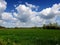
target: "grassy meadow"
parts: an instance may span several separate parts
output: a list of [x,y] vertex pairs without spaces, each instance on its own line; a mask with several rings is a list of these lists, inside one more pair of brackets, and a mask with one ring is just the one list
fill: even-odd
[[27,29],[25,28],[26,29],[20,28],[22,29],[0,29],[0,45],[60,45],[60,30],[48,29],[44,29],[34,28],[30,28],[32,29],[28,28]]

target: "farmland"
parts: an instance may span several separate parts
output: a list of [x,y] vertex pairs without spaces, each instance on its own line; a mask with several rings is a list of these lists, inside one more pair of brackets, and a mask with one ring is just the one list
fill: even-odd
[[58,30],[50,29],[46,29],[32,28],[22,28],[20,29],[0,29],[0,45],[60,45],[60,31]]

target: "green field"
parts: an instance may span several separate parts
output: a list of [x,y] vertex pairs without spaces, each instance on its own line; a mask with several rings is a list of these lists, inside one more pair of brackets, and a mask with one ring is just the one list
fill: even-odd
[[50,30],[46,29],[35,29],[37,28],[33,29],[35,28],[31,29],[27,28],[29,29],[0,29],[0,45],[60,45],[60,31],[58,30],[48,29]]

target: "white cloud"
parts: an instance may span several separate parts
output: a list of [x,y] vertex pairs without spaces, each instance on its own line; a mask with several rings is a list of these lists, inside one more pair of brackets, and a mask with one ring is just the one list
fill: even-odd
[[40,12],[40,17],[44,19],[50,19],[55,18],[56,15],[60,15],[60,2],[59,4],[55,4],[51,7],[44,9],[41,11]]
[[52,13],[52,8],[45,8],[47,9],[43,9],[40,13],[40,17],[44,19],[50,19],[54,18],[56,14],[53,12]]
[[2,18],[1,14],[3,13],[6,8],[7,2],[6,4],[5,0],[0,0],[0,25],[2,25],[3,20],[1,20]]
[[55,23],[55,22],[59,23],[58,18],[59,20],[60,14],[60,2],[59,4],[55,4],[51,7],[44,9],[41,11],[39,13],[40,19],[41,17],[44,21],[43,25],[44,24]]
[[17,17],[19,15],[15,12],[14,11],[13,16]]
[[12,28],[16,27],[15,23],[3,21],[2,25],[0,26],[3,26],[7,28]]
[[58,4],[54,4],[52,8],[52,10],[56,15],[60,15],[60,3]]
[[[14,13],[14,15],[19,20],[16,22],[16,25],[17,27],[30,27],[30,26],[33,27],[33,26],[36,26],[39,27],[39,26],[42,26],[43,24],[49,24],[51,21],[52,23],[56,22],[56,17],[59,13],[58,13],[59,12],[59,9],[58,10],[55,10],[56,9],[59,8],[59,4],[57,4],[57,8],[55,8],[55,6],[54,5],[56,5],[55,3],[53,6],[45,9],[44,9],[41,11],[40,12],[32,11],[32,9],[30,8],[35,7],[31,4],[32,6],[30,7],[30,3],[29,6],[27,4],[29,3],[26,3],[26,5],[23,5],[21,4],[18,7],[15,8],[17,9],[18,13]],[[56,13],[56,11],[58,12]],[[26,6],[27,5],[27,6]],[[55,8],[55,9],[54,8]],[[54,11],[55,10],[55,11]]]
[[[60,15],[60,3],[59,4],[54,4],[52,7],[49,7],[49,8],[44,9],[42,11],[37,12],[36,10],[33,10],[33,7],[34,9],[38,9],[38,6],[35,6],[36,5],[28,4],[27,2],[25,5],[21,4],[15,8],[17,10],[17,12],[14,12],[14,10],[12,10],[13,11],[13,13],[10,13],[10,12],[4,12],[5,9],[6,9],[6,5],[7,3],[4,0],[1,0],[0,3],[1,6],[0,6],[0,12],[2,14],[1,16],[2,16],[2,20],[0,20],[1,23],[0,24],[2,23],[2,26],[5,26],[5,27],[34,27],[34,26],[37,26],[38,27],[42,26],[43,24],[49,24],[51,22],[53,23],[56,22],[57,16]],[[59,21],[57,21],[58,23]],[[3,11],[1,12],[1,11]],[[4,12],[4,13],[3,12]],[[3,22],[3,23],[2,22]]]
[[47,9],[43,9],[40,13],[41,13],[46,16],[48,16],[51,11],[51,8],[45,8]]
[[0,13],[2,13],[6,8],[7,3],[3,0],[0,0]]
[[17,20],[17,19],[13,17],[12,13],[9,13],[6,12],[2,13],[2,20],[8,21],[12,21]]
[[37,6],[30,4],[26,2],[25,4],[27,4],[25,5],[32,9],[38,10],[39,6]]
[[[31,18],[36,15],[36,12],[32,11],[33,10],[28,7],[24,5],[20,5],[16,8],[18,12],[17,18],[21,21],[24,22],[30,21],[28,20],[32,20],[29,18]],[[16,14],[15,13],[15,15],[16,15]]]
[[[18,11],[18,13],[13,13],[14,15],[18,19],[17,25],[18,27],[33,27],[33,26],[36,26],[38,22],[40,24],[40,22],[41,21],[39,16],[36,16],[39,13],[35,11],[32,11],[32,9],[28,6],[20,4],[18,7],[16,7],[17,10]],[[39,19],[40,21],[38,21]],[[36,18],[38,18],[36,19]],[[36,21],[37,21],[37,22]]]

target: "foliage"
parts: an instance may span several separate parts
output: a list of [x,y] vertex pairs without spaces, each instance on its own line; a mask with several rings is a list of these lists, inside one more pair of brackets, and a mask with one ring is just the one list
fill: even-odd
[[59,30],[49,29],[50,30],[47,29],[43,30],[45,29],[41,29],[35,28],[37,29],[33,28],[28,28],[24,29],[20,28],[22,29],[0,29],[0,38],[1,42],[0,40],[1,45],[54,45],[59,44],[60,45],[60,31]]
[[43,29],[60,29],[60,25],[59,27],[57,23],[51,23],[47,25],[44,24],[43,27]]

